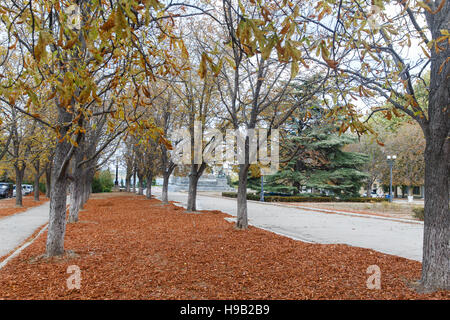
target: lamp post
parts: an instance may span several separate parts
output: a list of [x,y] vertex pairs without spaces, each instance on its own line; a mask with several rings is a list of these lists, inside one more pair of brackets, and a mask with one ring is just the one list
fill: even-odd
[[390,179],[389,196],[389,202],[392,202],[392,170],[394,162],[396,158],[396,155],[388,155],[387,157],[387,161],[389,165],[390,169]]
[[261,175],[261,186],[260,201],[263,202],[264,202],[264,175]]
[[117,187],[119,183],[118,180],[118,165],[119,159],[117,156],[116,161],[116,173],[115,186]]

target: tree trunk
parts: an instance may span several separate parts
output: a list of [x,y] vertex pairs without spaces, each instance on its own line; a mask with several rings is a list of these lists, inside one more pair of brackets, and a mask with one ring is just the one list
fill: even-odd
[[170,175],[170,173],[164,173],[163,176],[163,181],[162,196],[162,200],[163,204],[168,204],[168,186]]
[[140,176],[139,179],[139,184],[138,195],[143,195],[144,183],[144,181],[143,176]]
[[450,155],[449,150],[450,143],[447,139],[444,143],[445,147],[433,142],[427,142],[425,157],[425,191],[424,238],[423,251],[422,274],[421,282],[424,288],[428,290],[443,289],[450,290],[450,222],[449,199],[449,164],[448,160]]
[[370,180],[367,185],[367,197],[371,197],[371,190],[372,184]]
[[40,201],[40,193],[39,186],[40,176],[39,172],[36,172],[34,178],[34,201]]
[[249,166],[248,164],[239,164],[239,179],[237,199],[237,217],[236,228],[241,229],[248,229],[247,201],[247,182]]
[[56,179],[53,183],[50,198],[50,214],[46,247],[47,255],[51,257],[52,256],[62,255],[64,252],[64,241],[66,225],[66,201],[67,183],[66,179]]
[[52,168],[50,165],[46,167],[46,172],[45,170],[46,178],[46,197],[49,198],[50,198],[51,184],[51,174]]
[[301,187],[300,183],[296,181],[296,182],[293,183],[293,185],[295,188],[293,192],[294,197],[295,196],[299,194],[300,193],[300,189]]
[[[49,220],[46,244],[46,255],[50,257],[64,254],[64,240],[66,228],[66,213],[67,191],[68,183],[67,174],[68,166],[66,157],[70,152],[71,148],[71,144],[66,141],[58,141],[55,148],[51,176],[50,208],[49,215]],[[73,115],[60,108],[58,118],[58,123],[70,123]],[[63,136],[67,133],[68,127],[62,127],[61,134]]]
[[82,203],[80,208],[83,208],[84,204],[85,205],[89,198],[92,192],[92,182],[95,174],[95,170],[94,168],[90,168],[84,176],[85,176],[85,178],[83,182],[83,198]]
[[137,176],[136,170],[134,170],[133,177],[132,193],[135,194],[136,192],[136,174]]
[[63,166],[66,155],[69,153],[70,145],[66,142],[59,142],[56,147],[52,172],[52,180],[50,198],[50,206],[49,221],[46,248],[46,252],[48,257],[62,255],[64,252],[64,240],[66,228],[66,202],[68,182],[66,175],[66,172],[59,172]]
[[149,174],[146,179],[147,180],[146,197],[149,199],[151,199],[152,193],[151,189],[152,185],[153,176],[150,174]]
[[[450,111],[449,107],[450,95],[450,63],[446,60],[450,54],[450,44],[443,44],[445,49],[437,53],[433,49],[430,70],[430,88],[428,102],[428,123],[422,126],[426,140],[425,159],[425,189],[424,236],[421,286],[426,290],[446,289],[450,291],[450,211],[449,206],[450,142],[448,135],[450,128]],[[450,4],[448,0],[437,14],[426,13],[427,20],[430,27],[433,39],[437,39],[442,35],[440,29],[450,29],[450,21],[448,17],[450,13]],[[444,68],[440,70],[442,64]]]
[[126,179],[126,192],[130,192],[131,190],[131,176],[127,176]]
[[187,211],[191,212],[195,212],[197,210],[196,207],[196,203],[197,189],[198,181],[200,176],[195,172],[193,172],[198,170],[196,169],[197,165],[194,166],[192,166],[191,172],[189,175],[189,190],[188,194]]
[[[84,198],[83,193],[83,180],[81,174],[75,174],[73,180],[70,185],[70,206],[69,210],[68,223],[74,223],[78,222],[79,218],[79,212],[83,203]],[[76,173],[82,173],[78,170],[75,170]]]
[[23,205],[23,199],[22,186],[24,171],[24,167],[23,169],[18,167],[18,165],[15,165],[16,181],[16,206],[18,206],[22,207]]

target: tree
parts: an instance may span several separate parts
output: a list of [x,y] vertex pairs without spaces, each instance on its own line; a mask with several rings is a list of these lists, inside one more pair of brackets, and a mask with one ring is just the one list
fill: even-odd
[[171,82],[171,88],[176,95],[178,99],[182,104],[181,111],[187,115],[184,121],[190,136],[190,158],[189,186],[187,206],[187,211],[192,212],[196,211],[196,204],[197,188],[198,182],[208,165],[209,160],[203,157],[204,151],[209,151],[208,147],[212,145],[215,137],[207,134],[209,128],[213,126],[217,129],[223,127],[224,120],[220,119],[223,113],[220,107],[220,99],[218,95],[217,80],[218,73],[213,74],[207,72],[201,75],[196,72],[199,66],[206,58],[205,51],[211,50],[214,45],[213,40],[209,36],[210,32],[214,29],[209,25],[205,23],[206,19],[190,21],[190,37],[185,37],[185,43],[191,46],[191,53],[186,51],[182,64],[186,67],[180,73],[176,81]]
[[304,130],[298,135],[292,135],[283,140],[284,149],[281,153],[288,157],[280,161],[286,160],[281,170],[274,175],[269,176],[267,179],[268,190],[278,192],[292,192],[296,193],[301,192],[302,187],[310,188],[322,191],[328,191],[335,195],[343,197],[358,196],[361,185],[366,176],[360,169],[367,160],[366,156],[359,153],[342,151],[343,147],[355,141],[355,139],[347,135],[340,135],[337,128],[332,124],[327,124],[323,122],[316,123],[313,127]]
[[[374,105],[372,112],[383,112],[388,119],[394,114],[404,113],[416,121],[423,131],[426,143],[425,154],[425,199],[424,244],[420,287],[425,290],[450,289],[450,252],[448,248],[448,235],[450,231],[449,198],[450,142],[448,138],[450,127],[449,113],[450,89],[450,65],[448,57],[450,56],[449,32],[450,16],[450,2],[445,0],[427,1],[394,1],[359,2],[348,0],[339,2],[329,1],[321,1],[315,8],[318,17],[309,19],[310,25],[307,29],[316,35],[315,45],[319,58],[315,58],[315,64],[327,67],[332,74],[336,90],[330,92],[334,106],[328,116],[339,117],[344,131],[350,129],[359,133],[374,132],[363,118],[358,117],[358,109],[354,101],[364,101]],[[422,81],[429,92],[426,108],[420,106],[414,84]],[[295,15],[296,6],[289,1],[288,5],[282,8],[290,16]],[[413,46],[421,49],[411,56],[405,48]],[[379,107],[381,99],[391,104],[391,108]],[[423,76],[428,67],[430,71],[430,79],[428,83]],[[298,22],[294,19],[299,28],[303,26],[302,21]],[[280,8],[282,2],[276,1]]]
[[344,150],[349,151],[356,152],[364,154],[368,156],[368,160],[361,167],[361,171],[367,174],[366,182],[366,190],[368,197],[372,192],[372,187],[375,182],[380,179],[384,179],[386,176],[385,174],[387,166],[386,159],[386,154],[383,147],[379,145],[373,137],[365,135],[361,137],[359,141],[346,147]]
[[[20,58],[14,77],[2,82],[0,100],[14,108],[19,112],[53,129],[57,136],[51,175],[50,212],[46,251],[49,256],[64,254],[64,245],[66,206],[66,192],[70,179],[69,164],[85,134],[85,125],[91,118],[103,115],[132,123],[137,119],[130,118],[126,119],[123,110],[125,104],[137,106],[142,102],[129,89],[134,75],[154,79],[156,71],[165,76],[176,68],[166,50],[156,50],[164,42],[179,46],[183,39],[172,36],[173,20],[170,15],[159,18],[158,12],[164,12],[164,7],[159,1],[152,1],[146,5],[124,1],[81,1],[65,3],[38,0],[34,1],[6,1],[2,2],[2,28],[8,35],[6,43],[8,50],[0,62],[2,66],[11,56],[12,51]],[[50,105],[55,105],[57,112],[51,115],[51,122],[44,118],[43,111]],[[105,110],[102,102],[112,98],[116,103],[114,109]],[[15,99],[20,96],[27,101],[25,108],[15,105]],[[40,96],[36,95],[33,89],[39,86],[42,90]],[[75,13],[67,11],[75,7],[71,4],[77,4]],[[145,37],[153,33],[156,37]]]
[[[413,186],[421,186],[424,182],[424,172],[425,166],[424,161],[425,139],[419,125],[412,123],[404,123],[395,133],[387,138],[385,145],[387,154],[393,154],[397,155],[393,169],[393,185],[406,185],[411,193]],[[386,171],[384,182],[388,184],[388,179],[389,175]]]
[[[302,49],[297,49],[304,41],[304,34],[298,35],[297,39],[292,39],[295,31],[295,26],[288,19],[284,19],[270,1],[241,1],[222,0],[222,8],[217,9],[217,16],[223,21],[219,27],[220,32],[226,36],[217,43],[226,43],[225,47],[221,46],[221,51],[225,53],[223,63],[219,62],[215,63],[205,55],[199,69],[199,73],[203,76],[208,72],[207,63],[213,73],[219,72],[219,77],[224,85],[218,86],[222,102],[229,116],[229,126],[236,131],[243,128],[249,133],[258,125],[267,129],[271,133],[273,129],[278,129],[294,111],[318,92],[323,83],[317,83],[311,88],[313,93],[297,104],[286,105],[283,99],[291,79],[297,76],[300,63],[308,67],[302,55]],[[247,181],[250,164],[250,142],[248,134],[244,139],[244,145],[241,151],[243,159],[239,165],[239,178],[237,202],[237,217],[236,226],[239,230],[248,228],[247,207]],[[287,81],[279,81],[287,78]]]

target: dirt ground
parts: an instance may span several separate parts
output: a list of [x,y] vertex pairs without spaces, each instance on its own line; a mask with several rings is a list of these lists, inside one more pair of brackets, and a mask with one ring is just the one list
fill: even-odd
[[391,203],[387,202],[375,203],[357,203],[343,202],[323,203],[312,202],[308,203],[282,203],[289,206],[304,207],[310,207],[322,209],[335,210],[354,213],[365,214],[370,214],[389,217],[415,220],[419,220],[414,217],[413,209],[423,207],[423,205],[402,203]]
[[41,205],[47,201],[49,199],[42,195],[40,197],[40,202],[34,201],[34,197],[33,195],[23,196],[23,207],[16,207],[16,199],[14,198],[4,199],[0,200],[0,219],[7,216],[26,211],[30,208]]
[[[187,214],[185,210],[172,204],[165,206],[158,200],[123,193],[111,195],[94,195],[80,214],[80,223],[67,225],[65,248],[67,253],[63,257],[48,259],[44,257],[46,232],[0,271],[0,299],[450,299],[450,292],[436,292],[432,294],[418,294],[408,285],[420,277],[421,263],[365,249],[341,245],[325,245],[304,243],[252,227],[245,231],[236,230],[233,224],[223,219],[229,215],[216,211]],[[380,268],[381,289],[368,289],[367,284],[371,274],[367,273],[368,267],[374,265]],[[80,269],[81,283],[80,289],[69,289],[74,274],[70,270]]]

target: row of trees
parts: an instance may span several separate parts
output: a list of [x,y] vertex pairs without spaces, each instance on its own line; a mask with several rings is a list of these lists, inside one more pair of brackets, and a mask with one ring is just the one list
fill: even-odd
[[[0,5],[2,50],[0,56],[0,97],[3,122],[10,121],[2,130],[3,143],[26,142],[13,127],[21,116],[31,124],[27,134],[33,135],[42,127],[51,144],[51,159],[50,215],[46,253],[51,256],[64,253],[66,194],[70,188],[71,197],[69,222],[77,221],[80,207],[87,201],[94,172],[113,154],[122,142],[126,148],[127,180],[133,175],[148,181],[160,171],[164,179],[163,200],[168,202],[167,185],[176,165],[168,152],[183,139],[167,139],[178,128],[185,128],[191,133],[189,210],[195,210],[196,184],[207,164],[196,156],[194,135],[204,141],[200,149],[213,145],[214,138],[195,130],[195,121],[220,129],[289,129],[289,119],[304,114],[308,118],[314,117],[310,109],[319,106],[326,111],[323,115],[338,125],[340,135],[349,130],[357,135],[376,132],[369,120],[373,114],[382,112],[387,119],[404,112],[421,126],[426,143],[425,162],[425,226],[423,270],[421,283],[426,289],[449,288],[450,280],[448,183],[449,127],[449,21],[450,4],[446,1],[376,1],[378,10],[371,10],[373,3],[367,1],[335,0],[319,1],[262,0],[179,3],[150,0],[77,1],[7,0]],[[239,174],[236,227],[244,230],[248,227],[246,193],[251,154],[251,140],[246,137],[243,152],[245,161],[238,166]],[[421,105],[415,82],[422,82],[428,92],[426,103]],[[403,47],[422,46],[422,51],[412,58]],[[362,104],[371,107],[371,115],[361,117]],[[330,181],[330,177],[308,176],[307,180]],[[28,158],[32,145],[31,141],[21,152]],[[21,171],[25,162],[17,160],[17,171]],[[340,175],[351,177],[352,167]],[[305,87],[296,91],[293,81]],[[428,68],[430,72],[429,80],[422,75]],[[341,177],[336,176],[336,184],[344,183]]]

